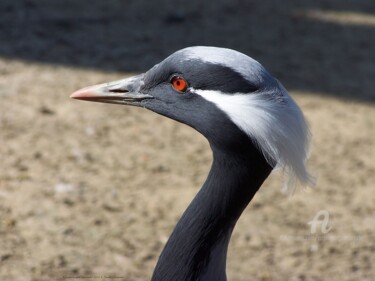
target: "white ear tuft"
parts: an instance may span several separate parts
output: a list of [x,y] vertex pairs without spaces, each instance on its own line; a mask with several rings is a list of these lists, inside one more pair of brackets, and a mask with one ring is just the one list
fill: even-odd
[[309,148],[311,135],[307,124],[302,112],[290,96],[282,85],[279,82],[277,87],[257,93],[241,94],[225,94],[217,91],[201,90],[192,89],[197,94],[214,103],[229,116],[236,125],[254,140],[258,147],[262,152],[269,163],[277,163],[275,168],[281,169],[285,175],[285,189],[290,193],[294,192],[297,181],[304,185],[314,185],[315,180],[307,171],[306,164],[309,154]]

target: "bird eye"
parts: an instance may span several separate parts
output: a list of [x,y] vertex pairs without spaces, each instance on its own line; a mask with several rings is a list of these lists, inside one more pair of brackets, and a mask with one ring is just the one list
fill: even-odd
[[171,78],[171,83],[176,90],[181,92],[185,92],[187,90],[188,86],[188,85],[185,79],[179,76],[175,76]]

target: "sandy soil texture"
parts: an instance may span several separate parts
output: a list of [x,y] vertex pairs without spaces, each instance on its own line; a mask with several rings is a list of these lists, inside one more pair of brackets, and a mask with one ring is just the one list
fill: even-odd
[[[92,1],[90,5],[71,0],[58,3],[46,1],[2,1],[0,25],[0,280],[8,281],[81,280],[149,280],[159,254],[175,224],[205,179],[211,163],[211,151],[205,139],[191,128],[139,108],[72,101],[68,97],[71,92],[81,87],[121,78],[147,69],[173,51],[185,46],[198,44],[224,46],[240,50],[256,58],[283,82],[302,109],[310,123],[313,134],[313,149],[310,166],[319,179],[315,189],[299,189],[291,199],[280,192],[280,178],[275,172],[257,194],[239,221],[232,237],[228,257],[228,279],[233,281],[314,280],[375,280],[375,110],[374,103],[375,51],[375,6],[372,1],[266,1],[262,4],[254,1],[217,1],[216,5],[196,1],[182,2],[110,1]],[[313,235],[309,223],[320,211],[329,215],[327,234],[319,226]]]

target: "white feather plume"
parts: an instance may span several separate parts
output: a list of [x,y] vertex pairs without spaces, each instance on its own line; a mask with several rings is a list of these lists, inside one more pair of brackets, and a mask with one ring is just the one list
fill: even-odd
[[280,83],[279,87],[265,92],[246,94],[226,94],[216,91],[191,89],[197,94],[214,103],[229,116],[230,119],[254,141],[262,152],[269,163],[277,163],[276,168],[281,168],[286,177],[284,184],[285,190],[292,193],[294,190],[297,182],[307,185],[314,185],[314,179],[308,172],[306,168],[306,163],[309,153],[309,147],[311,135],[307,124],[302,112]]

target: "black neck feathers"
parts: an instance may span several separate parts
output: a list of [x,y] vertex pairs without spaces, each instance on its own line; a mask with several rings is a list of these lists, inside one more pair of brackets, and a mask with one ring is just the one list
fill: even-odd
[[203,186],[182,216],[167,243],[160,257],[153,274],[152,281],[197,281],[223,281],[227,279],[225,271],[227,248],[232,231],[238,219],[259,188],[270,173],[272,169],[263,156],[249,139],[245,143],[229,151],[211,144],[213,152],[213,163],[207,179]]

